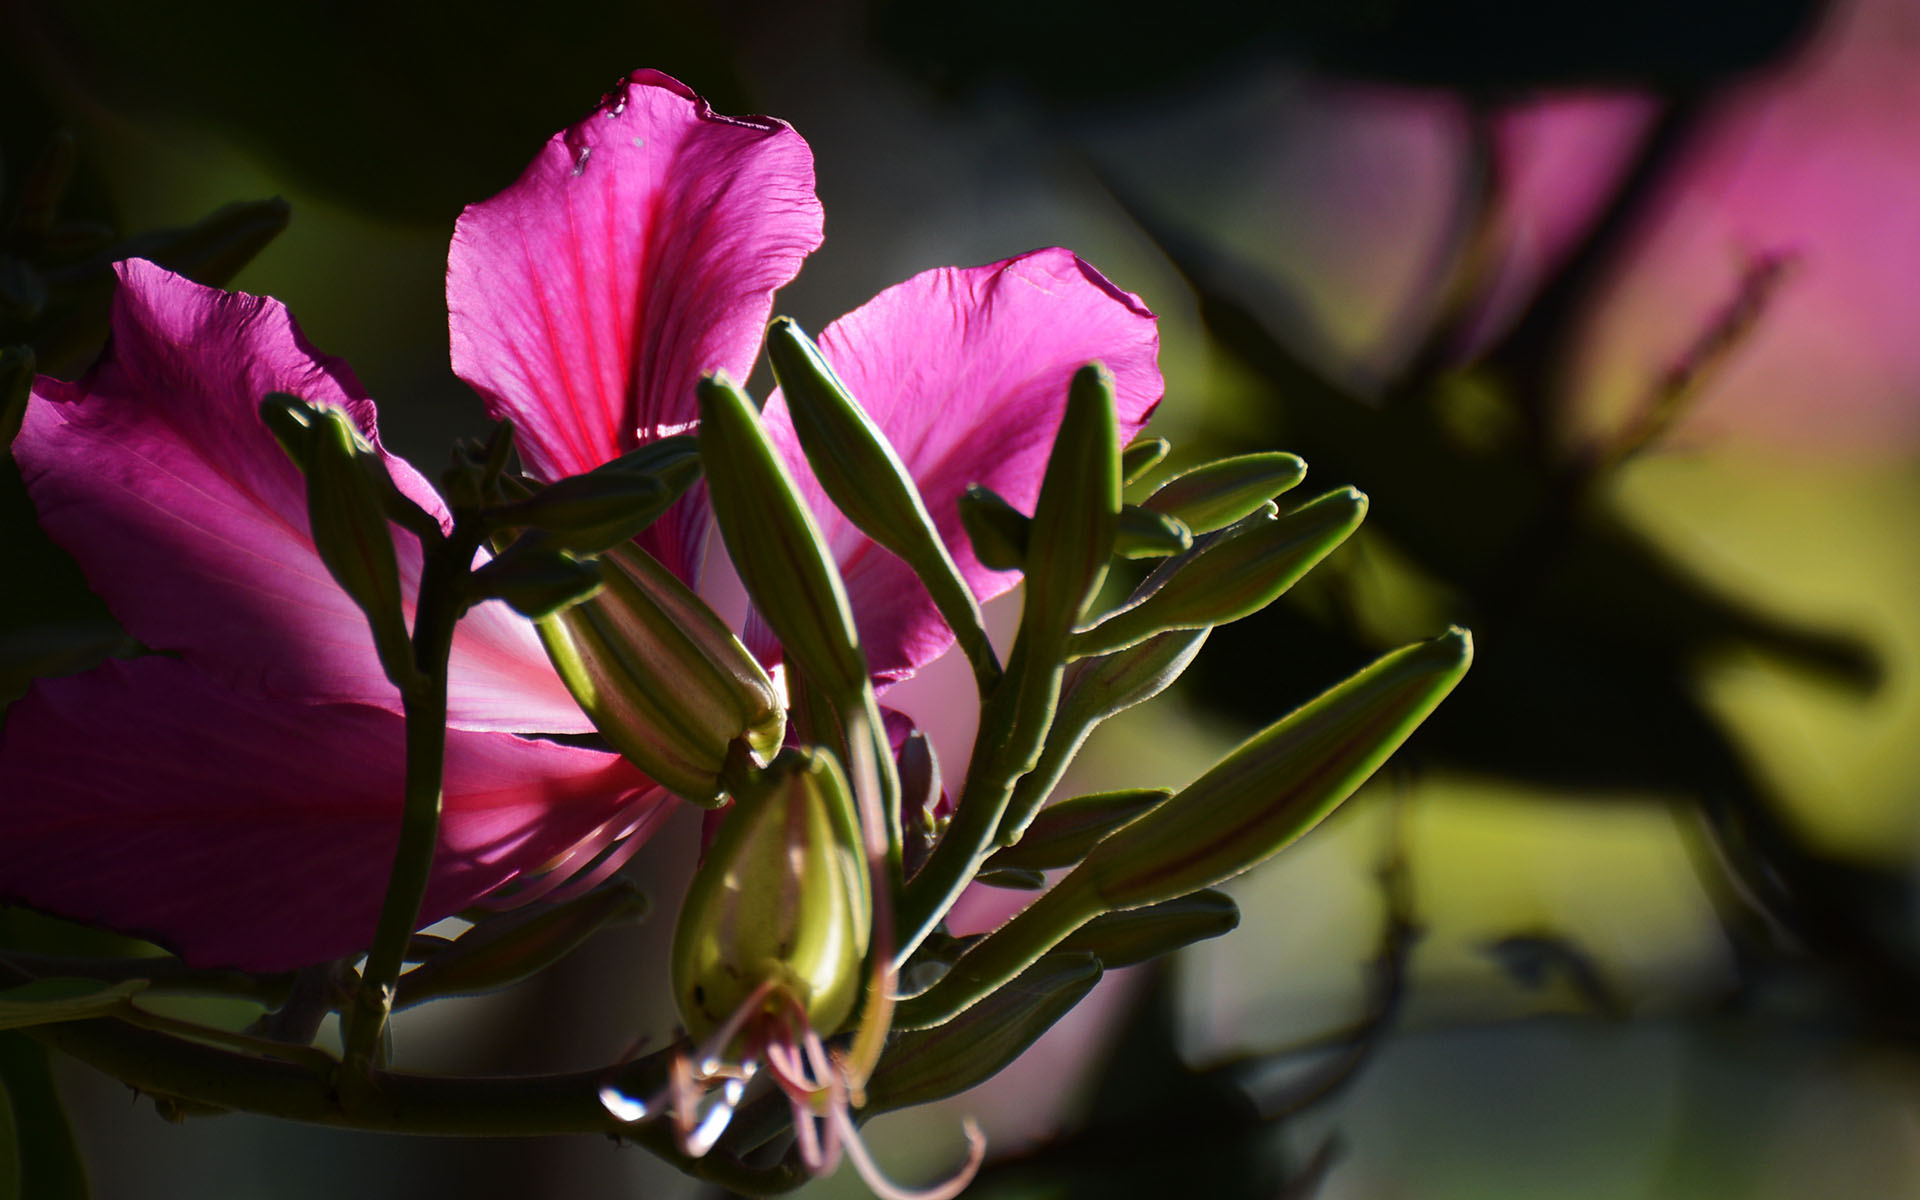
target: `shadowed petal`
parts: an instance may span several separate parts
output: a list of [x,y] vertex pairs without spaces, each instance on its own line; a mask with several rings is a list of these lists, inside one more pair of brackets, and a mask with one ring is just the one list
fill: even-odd
[[[1075,369],[1097,358],[1113,372],[1122,444],[1145,423],[1162,394],[1156,321],[1137,296],[1122,291],[1068,250],[1046,249],[985,267],[933,269],[894,287],[829,326],[818,339],[825,357],[891,442],[919,486],[929,512],[967,582],[982,602],[1010,588],[1018,575],[987,570],[974,556],[958,519],[957,499],[968,484],[984,484],[1030,513]],[[903,564],[840,516],[824,496],[801,454],[783,398],[777,392],[764,409],[768,433],[781,449],[834,552],[852,602],[870,669],[882,683],[903,679],[944,651],[953,640],[921,584]],[[751,630],[756,652],[767,648],[764,630]]]
[[[9,711],[0,742],[0,893],[60,915],[149,937],[198,965],[276,971],[355,953],[371,941],[398,837],[404,770],[404,722],[388,711],[359,705],[313,705],[238,696],[177,659],[116,660],[82,676],[42,681]],[[638,772],[613,755],[494,733],[449,731],[439,853],[421,920],[447,916],[522,873],[538,870],[629,804],[669,803]]]
[[[718,116],[688,88],[657,72],[641,70],[615,88],[595,113],[551,139],[513,186],[461,214],[451,245],[447,288],[454,370],[483,395],[493,416],[513,418],[531,472],[548,479],[584,472],[663,432],[680,432],[696,415],[694,387],[701,374],[718,368],[745,379],[757,354],[775,290],[790,280],[823,236],[810,149],[783,121]],[[685,502],[644,540],[670,568],[691,581],[706,530],[705,506]]]
[[[75,384],[40,378],[13,450],[44,529],[79,561],[91,584],[130,633],[152,648],[181,654],[227,685],[270,696],[373,704],[398,711],[400,698],[379,667],[364,616],[327,574],[308,533],[304,480],[257,415],[261,398],[277,390],[341,408],[377,446],[373,405],[344,362],[315,353],[278,301],[206,288],[143,261],[122,262],[108,354]],[[578,732],[589,726],[553,672],[529,624],[497,602],[476,609],[458,628],[451,668],[450,721],[460,727]],[[444,522],[447,514],[431,487],[409,465],[389,455],[386,465],[403,491]],[[395,537],[405,593],[417,587],[421,558],[416,538]]]

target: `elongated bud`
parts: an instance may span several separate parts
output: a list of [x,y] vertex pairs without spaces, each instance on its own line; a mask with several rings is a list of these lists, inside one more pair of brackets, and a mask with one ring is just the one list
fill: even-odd
[[1126,447],[1121,456],[1121,471],[1123,484],[1133,484],[1142,478],[1165,458],[1171,447],[1167,439],[1158,437],[1137,438]]
[[1052,953],[1082,951],[1094,954],[1106,968],[1118,968],[1148,961],[1200,941],[1226,934],[1238,927],[1240,916],[1236,903],[1224,893],[1208,889],[1146,907],[1102,914],[1067,936]]
[[988,488],[973,484],[965,489],[958,502],[960,517],[976,556],[983,566],[999,571],[1016,570],[1024,566],[1029,536],[1030,519]]
[[1258,511],[1265,502],[1297,485],[1306,475],[1306,463],[1292,454],[1265,452],[1214,461],[1177,475],[1158,488],[1144,503],[1146,509],[1180,519],[1194,534],[1202,534],[1226,527]]
[[1138,598],[1073,639],[1071,650],[1075,657],[1109,654],[1168,630],[1203,627],[1231,622],[1264,608],[1339,545],[1359,526],[1367,510],[1366,496],[1350,487],[1323,496],[1280,518],[1257,516],[1219,535],[1184,559],[1174,561],[1147,581]]
[[264,200],[228,203],[190,226],[140,234],[123,241],[112,249],[114,259],[141,257],[213,287],[224,284],[287,227],[291,208],[283,198],[275,197]]
[[646,899],[630,883],[619,880],[564,903],[529,906],[483,920],[401,978],[395,1007],[403,1007],[441,996],[479,994],[499,990],[529,977],[558,961],[604,927],[638,921],[649,908]]
[[676,930],[672,954],[672,984],[684,1023],[695,1040],[729,1019],[764,982],[776,982],[801,1006],[813,1028],[827,1034],[838,1029],[851,1014],[863,981],[862,967],[872,930],[872,904],[866,863],[847,780],[832,755],[817,749],[785,751],[750,785],[740,789],[690,887]]
[[1167,802],[1096,846],[1074,874],[1083,875],[1107,908],[1129,908],[1169,900],[1222,882],[1252,867],[1307,832],[1364,782],[1438,705],[1466,673],[1473,657],[1470,634],[1457,628],[1443,636],[1394,651],[1252,738]]
[[1082,796],[1047,806],[1032,820],[1015,845],[1004,848],[987,859],[985,867],[1043,870],[1076,866],[1099,841],[1164,802],[1173,793],[1162,788],[1120,790]]
[[1023,631],[1034,641],[1034,653],[1046,656],[1065,638],[1103,581],[1112,553],[1121,504],[1118,448],[1111,373],[1096,362],[1081,368],[1072,379],[1066,410],[1053,445],[1031,526],[1027,550]]
[[1188,550],[1192,544],[1192,532],[1178,518],[1133,505],[1124,505],[1119,515],[1114,548],[1116,555],[1132,559],[1170,556]]
[[732,559],[757,610],[777,634],[786,653],[843,709],[858,704],[868,684],[868,673],[848,600],[836,565],[807,508],[759,424],[757,412],[745,394],[723,376],[707,376],[698,384],[701,418],[699,441],[717,523]]
[[498,597],[522,615],[538,621],[597,594],[604,587],[600,568],[536,537],[523,538],[469,576],[469,590],[475,601]]
[[1105,913],[1161,904],[1212,887],[1257,865],[1307,832],[1372,775],[1462,679],[1472,660],[1471,637],[1457,628],[1436,639],[1396,650],[1261,732],[1171,799],[1097,844],[1080,865],[1005,925],[970,948],[936,984],[895,1008],[896,1029],[938,1026],[1004,985],[1074,932]]
[[382,490],[359,459],[363,454],[373,459],[383,476],[386,471],[344,414],[329,407],[308,405],[293,397],[275,393],[263,400],[260,415],[306,476],[310,528],[318,554],[337,583],[367,616],[380,662],[389,679],[404,690],[416,675],[402,603],[397,563]]
[[721,799],[720,775],[734,739],[744,738],[754,753],[768,759],[779,749],[785,726],[784,712],[770,678],[724,622],[695,594],[642,549],[628,543],[601,554],[597,569],[602,591],[537,624],[538,632],[560,677],[608,743],[663,786],[696,803],[714,805]]
[[[515,502],[488,510],[487,519],[493,527],[524,527],[540,530],[549,544],[588,555],[631,540],[667,510],[700,475],[697,444],[691,436],[678,436],[652,442],[581,475],[567,477],[523,496],[524,483],[509,491]],[[499,477],[490,460],[484,469]]]
[[943,618],[953,631],[985,687],[1000,671],[983,626],[979,607],[935,527],[915,483],[881,430],[875,425],[799,326],[784,316],[775,320],[768,330],[768,355],[804,452],[817,480],[833,503],[856,526],[907,564],[923,582]]

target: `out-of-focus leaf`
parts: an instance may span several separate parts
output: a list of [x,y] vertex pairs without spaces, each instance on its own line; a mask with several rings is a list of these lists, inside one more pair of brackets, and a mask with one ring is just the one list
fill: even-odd
[[149,987],[147,980],[139,979],[108,983],[84,978],[47,978],[0,990],[0,1030],[19,1029],[43,1024],[101,1016],[119,1009],[126,1000]]
[[[8,1120],[0,1119],[0,1164],[12,1164],[20,1200],[87,1200],[90,1191],[83,1161],[48,1067],[47,1052],[40,1044],[20,1033],[0,1033],[0,1091],[11,1110]],[[6,1196],[7,1171],[0,1166],[0,1196]]]

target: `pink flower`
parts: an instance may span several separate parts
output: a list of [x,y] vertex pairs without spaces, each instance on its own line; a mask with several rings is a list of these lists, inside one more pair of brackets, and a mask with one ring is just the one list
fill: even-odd
[[[204,289],[146,263],[123,263],[109,352],[76,384],[40,379],[14,450],[45,529],[74,555],[122,624],[156,654],[37,684],[0,730],[0,894],[67,916],[147,935],[198,963],[274,971],[355,952],[370,941],[397,833],[403,759],[399,697],[381,674],[362,615],[328,577],[308,536],[302,480],[256,415],[263,395],[280,390],[345,409],[377,445],[372,404],[345,366],[312,350],[277,301]],[[579,472],[695,421],[695,381],[713,369],[745,378],[757,355],[774,294],[822,239],[809,147],[781,121],[716,116],[682,84],[646,70],[619,85],[596,113],[550,140],[515,185],[460,217],[450,253],[448,288],[453,364],[496,416],[513,418],[527,469],[547,480]],[[1142,425],[1161,391],[1152,314],[1068,252],[1048,249],[988,267],[931,271],[893,288],[822,332],[824,351],[900,449],[968,580],[984,600],[1013,582],[978,565],[959,529],[954,501],[975,481],[1030,507],[1072,370],[1099,357],[1117,376],[1124,437]],[[463,619],[453,650],[442,840],[422,920],[451,914],[510,881],[589,851],[630,826],[641,837],[671,801],[617,756],[522,736],[587,731],[525,620],[492,603]],[[839,560],[877,678],[902,679],[951,643],[918,581],[819,498],[775,398],[766,419],[806,485]],[[699,575],[711,516],[698,489],[641,540],[688,581]],[[444,520],[445,508],[410,466],[387,460],[398,486]],[[406,586],[418,583],[419,548],[396,535]]]

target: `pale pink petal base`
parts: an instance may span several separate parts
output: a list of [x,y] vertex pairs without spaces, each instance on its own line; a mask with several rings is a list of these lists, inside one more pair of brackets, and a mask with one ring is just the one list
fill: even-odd
[[[743,379],[754,364],[775,290],[791,280],[823,235],[811,150],[789,126],[773,119],[720,117],[684,85],[655,71],[639,71],[616,87],[593,114],[551,139],[512,187],[461,214],[451,245],[447,288],[454,371],[481,392],[492,416],[513,418],[530,471],[546,480],[584,472],[664,433],[682,432],[696,416],[695,385],[702,374],[720,369]],[[705,533],[705,506],[687,501],[649,534],[650,549],[683,578],[692,579]]]
[[[828,361],[892,443],[916,481],[939,533],[981,602],[1008,589],[1018,576],[981,567],[959,523],[957,499],[969,484],[987,485],[1023,511],[1031,512],[1074,371],[1092,360],[1102,361],[1115,376],[1117,414],[1123,444],[1144,425],[1165,388],[1157,366],[1157,321],[1142,302],[1065,249],[1044,249],[989,266],[930,270],[897,285],[831,325],[817,339]],[[953,640],[924,589],[904,564],[841,517],[821,491],[798,446],[784,400],[777,392],[767,403],[764,420],[826,534],[847,585],[870,668],[880,683],[903,679],[944,651]],[[755,651],[770,649],[764,630],[751,631]]]
[[[143,261],[122,262],[108,354],[76,383],[39,379],[13,450],[45,531],[78,559],[91,584],[130,633],[151,648],[180,654],[226,685],[261,696],[372,704],[398,711],[399,697],[379,667],[364,616],[326,573],[307,530],[305,481],[258,417],[259,401],[276,390],[342,409],[377,446],[373,404],[345,364],[314,351],[282,305],[275,300],[205,288]],[[461,624],[452,659],[450,721],[462,728],[581,732],[589,727],[549,664],[529,624],[496,602],[477,609]],[[386,464],[401,489],[444,522],[446,510],[418,472],[390,455]],[[422,557],[412,535],[397,535],[396,549],[407,594],[416,586]]]
[[[199,966],[278,971],[356,953],[371,941],[399,833],[405,736],[400,717],[368,706],[306,704],[238,696],[182,661],[153,657],[111,662],[82,676],[42,681],[10,708],[0,740],[0,880],[8,897],[59,915],[151,938]],[[672,803],[616,756],[494,733],[449,731],[440,844],[422,923],[451,914],[522,874],[541,871],[617,817],[642,817],[634,805]]]

